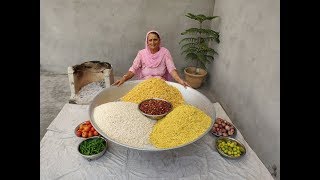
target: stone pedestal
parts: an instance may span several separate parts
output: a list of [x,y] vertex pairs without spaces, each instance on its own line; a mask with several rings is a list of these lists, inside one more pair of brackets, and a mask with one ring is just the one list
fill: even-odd
[[69,83],[71,94],[70,98],[69,103],[74,103],[76,95],[80,90],[82,87],[87,85],[90,83],[94,82],[103,81],[104,87],[104,88],[109,87],[114,83],[114,77],[112,67],[109,63],[105,62],[95,61],[89,61],[83,63],[79,65],[69,66],[68,69],[68,73]]

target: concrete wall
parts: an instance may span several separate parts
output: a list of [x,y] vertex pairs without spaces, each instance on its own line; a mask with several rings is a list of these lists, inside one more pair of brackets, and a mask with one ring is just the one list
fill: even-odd
[[230,117],[241,131],[247,141],[269,170],[273,173],[272,165],[277,165],[277,178],[280,178],[280,4],[279,0],[262,0],[258,1],[248,0],[215,0],[214,15],[222,16],[219,20],[212,23],[212,27],[220,32],[221,38],[221,43],[215,48],[219,54],[212,65],[210,71],[211,74],[209,78],[210,88],[214,93],[216,98],[223,106]]
[[[213,0],[199,0],[195,1],[191,0],[133,0],[46,0],[42,0],[40,11],[40,61],[41,69],[58,73],[67,73],[67,67],[84,62],[84,61],[95,60],[107,61],[113,65],[115,71],[115,75],[121,75],[127,71],[131,65],[134,58],[139,50],[144,48],[144,41],[146,32],[151,29],[155,29],[159,31],[162,36],[162,42],[164,46],[170,50],[174,59],[176,65],[179,70],[184,67],[186,63],[180,53],[180,47],[178,43],[182,37],[180,33],[195,24],[184,15],[189,12],[194,13],[212,14],[213,10]],[[206,26],[210,26],[209,22]]]

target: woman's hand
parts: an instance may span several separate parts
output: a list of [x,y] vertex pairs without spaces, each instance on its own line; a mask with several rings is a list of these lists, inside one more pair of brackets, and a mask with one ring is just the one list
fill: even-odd
[[124,78],[120,78],[122,79],[116,81],[116,82],[111,85],[113,86],[117,86],[118,87],[123,84],[126,80]]
[[185,88],[190,87],[191,87],[187,82],[181,79],[179,82],[179,84],[183,85]]
[[113,86],[117,85],[118,87],[128,80],[132,78],[135,74],[133,72],[129,71],[124,75],[123,76],[120,80],[118,80],[114,83],[111,85]]
[[191,87],[187,82],[180,78],[178,72],[176,70],[172,70],[170,74],[171,74],[171,75],[176,81],[177,82],[185,87],[185,88],[190,87]]

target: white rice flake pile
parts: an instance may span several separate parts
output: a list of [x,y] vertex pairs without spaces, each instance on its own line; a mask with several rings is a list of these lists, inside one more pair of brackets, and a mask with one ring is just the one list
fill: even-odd
[[115,141],[123,144],[138,148],[154,148],[149,141],[149,137],[153,127],[156,121],[148,118],[141,114],[138,110],[138,105],[134,103],[128,102],[111,102],[103,104],[95,108],[93,113],[94,121],[103,132]]
[[75,98],[75,102],[78,104],[90,104],[96,95],[104,89],[104,81],[96,81],[98,82],[94,82],[87,84],[88,85],[82,87],[78,93],[76,94]]

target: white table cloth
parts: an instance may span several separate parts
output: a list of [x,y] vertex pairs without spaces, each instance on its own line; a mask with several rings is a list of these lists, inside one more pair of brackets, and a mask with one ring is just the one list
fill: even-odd
[[[156,152],[139,151],[120,146],[109,141],[106,153],[99,159],[91,161],[86,160],[77,153],[77,145],[83,140],[74,135],[74,128],[80,123],[89,119],[88,105],[66,104],[54,120],[47,129],[47,132],[41,141],[40,146],[40,179],[75,179],[79,180],[84,179],[158,179],[179,179],[183,180],[212,179],[249,180],[247,179],[258,180],[274,179],[270,173],[244,139],[239,129],[235,138],[241,142],[246,146],[247,152],[245,156],[236,160],[227,159],[221,156],[216,150],[214,145],[217,138],[209,133],[197,141],[184,147],[172,150]],[[216,111],[216,115],[230,122],[232,122],[218,102],[211,105]]]

